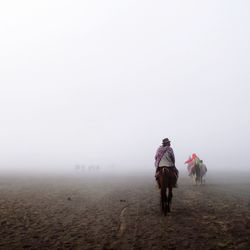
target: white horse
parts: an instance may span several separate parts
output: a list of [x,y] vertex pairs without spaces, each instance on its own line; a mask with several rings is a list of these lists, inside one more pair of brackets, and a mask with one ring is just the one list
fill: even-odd
[[197,186],[198,183],[201,184],[205,183],[204,178],[205,175],[207,171],[207,168],[205,164],[201,161],[198,165],[197,163],[194,168],[195,168],[195,182]]
[[193,161],[189,163],[188,162],[188,167],[189,177],[190,175],[193,179],[195,184],[197,185],[199,182],[199,184],[203,184],[204,182],[204,177],[207,171],[207,167],[206,166],[203,162],[204,161],[200,161],[198,164]]

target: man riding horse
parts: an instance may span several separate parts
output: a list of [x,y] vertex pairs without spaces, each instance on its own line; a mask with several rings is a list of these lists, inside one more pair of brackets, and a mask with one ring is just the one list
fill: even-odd
[[174,172],[175,177],[175,181],[174,185],[175,187],[177,186],[178,172],[177,168],[175,166],[175,158],[173,149],[170,146],[171,143],[168,138],[166,138],[162,140],[162,144],[157,150],[155,157],[155,163],[156,171],[155,175],[159,188],[161,188],[159,180],[159,176],[163,168],[168,168],[169,170]]

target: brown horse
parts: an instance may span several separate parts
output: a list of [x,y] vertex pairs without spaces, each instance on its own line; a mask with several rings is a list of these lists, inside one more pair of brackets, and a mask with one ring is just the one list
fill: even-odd
[[172,167],[161,167],[159,171],[159,182],[161,191],[161,196],[160,200],[161,208],[165,216],[166,215],[168,211],[169,213],[171,210],[171,203],[173,195],[172,193],[172,189],[176,183],[177,177]]

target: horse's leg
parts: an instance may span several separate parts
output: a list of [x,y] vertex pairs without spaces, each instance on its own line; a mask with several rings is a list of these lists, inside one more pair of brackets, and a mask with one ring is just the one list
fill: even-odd
[[201,179],[202,181],[203,186],[205,183],[205,179],[203,174],[201,178],[203,179]]
[[192,176],[193,184],[196,184],[196,175],[194,173]]
[[171,209],[170,210],[171,206],[172,196],[173,196],[172,191],[172,187],[170,184],[168,187],[167,203],[167,209],[169,213]]
[[161,202],[162,212],[163,210],[164,215],[166,215],[167,211],[167,201],[166,190],[167,192],[166,177],[164,172],[161,176]]
[[158,179],[160,186],[160,201],[161,209],[164,213],[165,196],[165,194],[166,196],[165,191],[166,193],[165,188],[163,175],[159,175],[159,179]]
[[161,188],[161,207],[164,214],[166,215],[166,206],[167,200],[166,193],[166,189],[165,185],[162,185]]

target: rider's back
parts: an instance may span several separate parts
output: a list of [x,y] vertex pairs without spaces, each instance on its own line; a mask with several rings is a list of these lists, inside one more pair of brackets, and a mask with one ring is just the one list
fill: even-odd
[[175,165],[174,160],[173,151],[171,147],[170,146],[166,146],[164,147],[165,151],[165,152],[162,157],[159,163],[159,167],[163,167],[164,166],[169,167],[173,167]]

